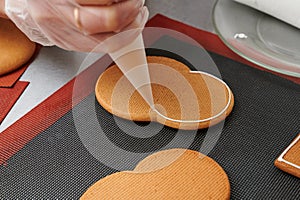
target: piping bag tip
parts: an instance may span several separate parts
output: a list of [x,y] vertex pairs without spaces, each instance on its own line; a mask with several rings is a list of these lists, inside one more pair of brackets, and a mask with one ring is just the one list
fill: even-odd
[[125,76],[148,104],[153,111],[155,109],[154,104],[152,92],[150,76],[148,66],[142,34],[140,34],[134,41],[127,45],[114,52],[109,53],[110,56]]

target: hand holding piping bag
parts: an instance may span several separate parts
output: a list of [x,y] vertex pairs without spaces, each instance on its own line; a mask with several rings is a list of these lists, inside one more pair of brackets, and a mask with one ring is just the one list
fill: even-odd
[[[67,50],[86,52],[96,51],[97,52],[111,52],[133,41],[141,32],[148,18],[148,11],[144,4],[144,0],[45,0],[41,1],[31,0],[6,0],[5,5],[5,13],[31,40],[46,46],[50,46],[55,45]],[[132,28],[136,31],[130,31],[126,38],[112,44],[103,41],[121,31],[131,30]]]
[[[18,27],[22,31],[33,41],[41,44],[45,46],[50,46],[55,45],[67,50],[87,52],[101,52],[110,53],[110,55],[125,75],[150,105],[153,104],[150,80],[143,41],[141,33],[147,21],[149,13],[146,7],[144,7],[144,0],[44,0],[40,1],[34,0],[5,0],[5,13]],[[139,77],[126,73],[136,66],[140,66],[140,70]],[[130,56],[132,62],[127,62],[128,58],[127,54],[137,48],[139,49]],[[142,91],[138,88],[142,85],[149,85]]]

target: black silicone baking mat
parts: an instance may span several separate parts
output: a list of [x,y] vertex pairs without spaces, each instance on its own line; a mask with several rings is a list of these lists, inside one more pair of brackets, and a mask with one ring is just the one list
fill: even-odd
[[[261,71],[219,55],[211,53],[212,58],[218,67],[224,80],[231,88],[235,96],[235,106],[231,115],[227,118],[221,135],[216,146],[208,155],[214,159],[222,166],[229,176],[231,187],[231,199],[300,199],[300,180],[277,169],[273,164],[275,159],[300,131],[300,86],[292,82],[267,72]],[[6,165],[0,166],[0,198],[15,199],[31,198],[38,199],[42,198],[53,199],[78,199],[88,187],[98,180],[116,171],[95,159],[86,149],[79,138],[74,122],[74,110],[67,113],[55,123],[32,140],[8,161]],[[74,108],[77,112],[76,124],[87,123],[91,115],[90,111],[96,109],[98,122],[108,138],[118,146],[126,151],[139,152],[148,152],[160,149],[175,137],[177,130],[165,127],[153,137],[142,139],[129,136],[123,133],[114,122],[113,116],[107,112],[96,102],[94,93],[92,93]],[[163,37],[153,46],[157,46],[164,42],[177,43],[177,48],[193,52],[193,46],[168,37]],[[207,130],[199,130],[189,149],[199,150]],[[85,130],[87,136],[95,134],[95,130],[93,126]],[[128,120],[118,120],[130,129],[132,125]],[[182,137],[182,143],[188,137],[189,131],[187,131],[177,137]],[[139,124],[139,131],[148,124]],[[175,57],[174,55],[163,52],[165,56]],[[154,123],[150,125],[154,128],[159,125]],[[154,54],[156,50],[148,50]]]

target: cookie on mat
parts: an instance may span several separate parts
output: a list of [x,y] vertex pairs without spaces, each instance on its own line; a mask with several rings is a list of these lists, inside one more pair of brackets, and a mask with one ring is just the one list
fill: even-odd
[[170,58],[155,56],[147,56],[154,103],[159,112],[153,111],[138,92],[125,77],[116,65],[109,67],[106,71],[102,73],[97,82],[95,90],[97,99],[101,106],[109,112],[117,116],[134,121],[156,121],[169,127],[189,130],[202,128],[206,128],[218,123],[223,120],[229,115],[233,108],[234,102],[233,94],[229,88],[223,81],[209,74],[202,72],[191,72],[189,68],[184,64],[176,60]]
[[25,36],[11,21],[4,19],[0,18],[0,76],[15,70],[20,67],[28,61],[34,54],[36,45]]
[[280,169],[297,177],[300,178],[300,133],[298,136],[289,146],[275,161],[275,166]]
[[[182,149],[172,149],[159,152],[151,155],[139,163],[134,171],[119,172],[106,177],[100,180],[93,185],[85,192],[80,200],[107,199],[230,199],[230,186],[228,178],[224,171],[214,160],[195,151]],[[150,167],[153,171],[148,171]]]

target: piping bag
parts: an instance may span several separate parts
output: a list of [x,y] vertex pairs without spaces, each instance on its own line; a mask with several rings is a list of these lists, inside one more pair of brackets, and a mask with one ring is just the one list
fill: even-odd
[[148,67],[145,50],[142,34],[139,34],[135,40],[129,44],[113,52],[108,53],[110,56],[125,76],[148,104],[153,111],[154,109],[154,105],[150,77]]

